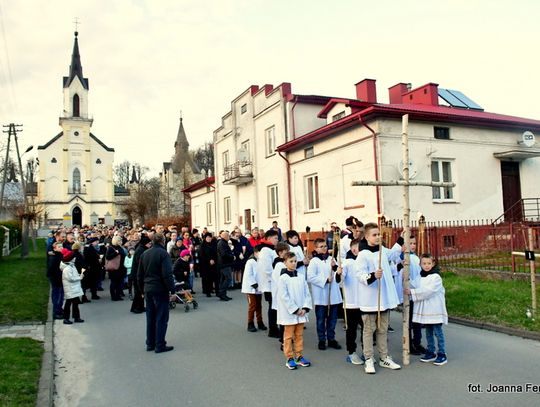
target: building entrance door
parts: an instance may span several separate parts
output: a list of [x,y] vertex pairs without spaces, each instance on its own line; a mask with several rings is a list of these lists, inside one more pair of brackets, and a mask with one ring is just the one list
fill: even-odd
[[82,212],[80,208],[81,207],[76,206],[73,208],[72,215],[72,225],[75,225],[82,226]]
[[503,205],[505,216],[505,221],[521,221],[523,217],[522,205],[518,204],[521,199],[520,174],[519,162],[515,162],[501,161],[502,190],[503,196]]
[[246,209],[247,210],[244,210],[245,227],[245,231],[250,232],[252,228],[252,222],[251,209]]

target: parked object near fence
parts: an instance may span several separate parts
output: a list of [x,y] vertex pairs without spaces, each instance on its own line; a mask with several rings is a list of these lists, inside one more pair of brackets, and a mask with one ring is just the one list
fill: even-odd
[[6,256],[10,254],[9,245],[9,230],[6,226],[0,225],[0,233],[2,234],[3,238],[1,239],[2,243],[2,256]]

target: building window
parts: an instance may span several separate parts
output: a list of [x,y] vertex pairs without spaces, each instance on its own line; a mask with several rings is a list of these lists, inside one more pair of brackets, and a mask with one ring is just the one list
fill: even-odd
[[312,145],[311,147],[305,148],[304,151],[304,157],[305,159],[310,158],[314,156],[314,148]]
[[278,187],[277,184],[275,184],[267,187],[268,204],[268,216],[275,216],[279,215],[278,191]]
[[450,138],[450,129],[445,127],[439,127],[435,126],[434,129],[434,138],[436,139],[449,140]]
[[224,223],[231,223],[231,198],[229,197],[225,197],[224,200]]
[[318,175],[314,174],[305,177],[305,187],[306,205],[307,211],[313,211],[319,209],[319,194]]
[[[452,161],[442,160],[433,160],[431,163],[431,174],[432,182],[452,182]],[[454,200],[454,192],[452,187],[432,187],[432,198],[435,200]]]
[[73,117],[79,117],[80,115],[80,100],[78,95],[76,93],[73,97]]
[[273,126],[265,130],[266,155],[267,157],[275,154],[276,143],[275,136],[275,126]]
[[75,168],[73,172],[73,178],[72,183],[73,191],[76,192],[80,192],[81,186],[81,181],[80,170],[79,172],[78,168]]
[[[245,140],[245,141],[241,143],[241,150],[244,150],[245,152],[245,157],[238,157],[239,161],[250,161],[251,156],[250,153],[250,142],[249,140]],[[245,160],[244,160],[241,158],[245,158]]]
[[345,111],[342,111],[332,116],[332,122],[336,121],[344,117],[345,117]]
[[243,114],[247,112],[247,104],[243,104],[241,107],[241,114]]
[[224,172],[229,165],[229,152],[228,150],[222,153],[222,160]]
[[212,225],[212,204],[211,202],[207,202],[206,205],[206,213],[207,225]]
[[446,248],[454,248],[455,246],[455,236],[453,235],[444,235],[443,238],[443,247]]

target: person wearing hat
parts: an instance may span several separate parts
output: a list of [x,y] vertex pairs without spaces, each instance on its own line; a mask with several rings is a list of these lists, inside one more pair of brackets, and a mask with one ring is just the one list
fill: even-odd
[[217,270],[217,243],[211,233],[206,233],[203,237],[203,241],[200,250],[200,266],[202,281],[202,291],[207,297],[211,297],[213,291],[217,293],[219,285],[219,276]]
[[64,320],[63,324],[74,324],[70,319],[70,308],[72,308],[74,321],[77,323],[81,323],[85,321],[80,318],[80,313],[79,308],[80,298],[83,294],[81,283],[81,281],[85,273],[79,274],[75,266],[76,254],[71,250],[64,248],[62,251],[62,261],[60,264],[60,268],[62,271],[62,279],[65,301],[63,313]]
[[91,290],[91,300],[99,300],[101,297],[97,295],[98,286],[102,270],[100,259],[99,237],[92,237],[87,240],[87,244],[84,246],[83,255],[86,265],[86,270],[82,283],[83,292],[85,297],[86,290]]
[[192,288],[189,283],[190,279],[189,278],[191,270],[190,269],[190,263],[191,253],[189,249],[185,249],[181,251],[180,256],[175,262],[173,268],[173,273],[176,281],[183,284],[182,288],[189,290]]

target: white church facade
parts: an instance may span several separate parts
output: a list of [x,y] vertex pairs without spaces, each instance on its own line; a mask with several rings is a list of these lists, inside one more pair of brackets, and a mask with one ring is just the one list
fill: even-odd
[[115,211],[113,172],[114,149],[107,146],[95,135],[91,133],[92,117],[88,115],[89,99],[89,81],[83,75],[78,43],[78,33],[75,32],[74,45],[69,72],[69,76],[63,78],[63,115],[58,119],[62,131],[45,144],[38,147],[39,170],[38,193],[38,202],[44,207],[45,226],[65,225],[113,224]]

